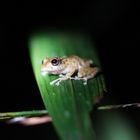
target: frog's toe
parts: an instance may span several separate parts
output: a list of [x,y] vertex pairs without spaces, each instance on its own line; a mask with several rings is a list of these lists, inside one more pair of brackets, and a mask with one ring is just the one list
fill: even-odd
[[53,85],[54,83],[55,82],[50,82],[50,85]]
[[87,85],[87,78],[83,78],[84,82],[84,83],[82,84]]
[[52,81],[51,80],[50,85],[54,85],[56,82],[57,81]]
[[83,84],[83,85],[87,85],[87,81],[86,80]]
[[56,82],[55,85],[58,86],[60,85],[60,82]]

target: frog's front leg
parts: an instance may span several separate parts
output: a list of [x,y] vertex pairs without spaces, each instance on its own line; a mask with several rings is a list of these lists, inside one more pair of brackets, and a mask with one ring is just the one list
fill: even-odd
[[72,69],[72,71],[71,71],[65,75],[61,76],[63,75],[58,75],[61,77],[57,79],[50,82],[51,85],[56,84],[58,87],[61,81],[64,81],[72,78],[70,77],[74,74],[75,70],[76,69]]

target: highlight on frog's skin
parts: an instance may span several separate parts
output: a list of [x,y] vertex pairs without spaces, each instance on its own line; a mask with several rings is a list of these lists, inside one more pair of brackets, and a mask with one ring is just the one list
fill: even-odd
[[41,75],[44,76],[48,73],[44,71],[41,71]]

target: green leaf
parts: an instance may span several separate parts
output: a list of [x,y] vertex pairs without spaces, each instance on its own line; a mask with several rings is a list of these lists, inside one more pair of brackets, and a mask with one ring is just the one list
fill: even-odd
[[101,96],[105,88],[105,84],[103,75],[101,74],[91,80],[89,80],[87,85],[83,85],[83,81],[77,80],[69,80],[61,82],[59,86],[54,85],[50,85],[51,81],[59,77],[55,75],[48,75],[43,77],[40,72],[40,68],[42,60],[47,57],[53,57],[55,56],[60,57],[72,55],[76,55],[80,57],[88,59],[92,59],[96,65],[97,65],[101,68],[100,62],[94,45],[87,36],[71,33],[56,33],[51,33],[37,34],[32,36],[29,41],[29,52],[33,69],[34,75],[40,91],[44,104],[49,114],[52,118],[54,126],[58,134],[62,140],[94,140],[95,136],[91,120],[89,114],[92,110],[93,106],[96,101],[97,97]]

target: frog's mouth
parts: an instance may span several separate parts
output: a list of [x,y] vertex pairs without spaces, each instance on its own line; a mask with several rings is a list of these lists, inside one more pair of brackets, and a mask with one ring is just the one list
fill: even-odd
[[63,72],[62,71],[62,70],[49,71],[46,71],[42,70],[41,73],[42,76],[45,76],[47,74],[52,74],[57,75]]
[[63,71],[61,70],[56,70],[54,71],[49,72],[56,75],[61,73]]

